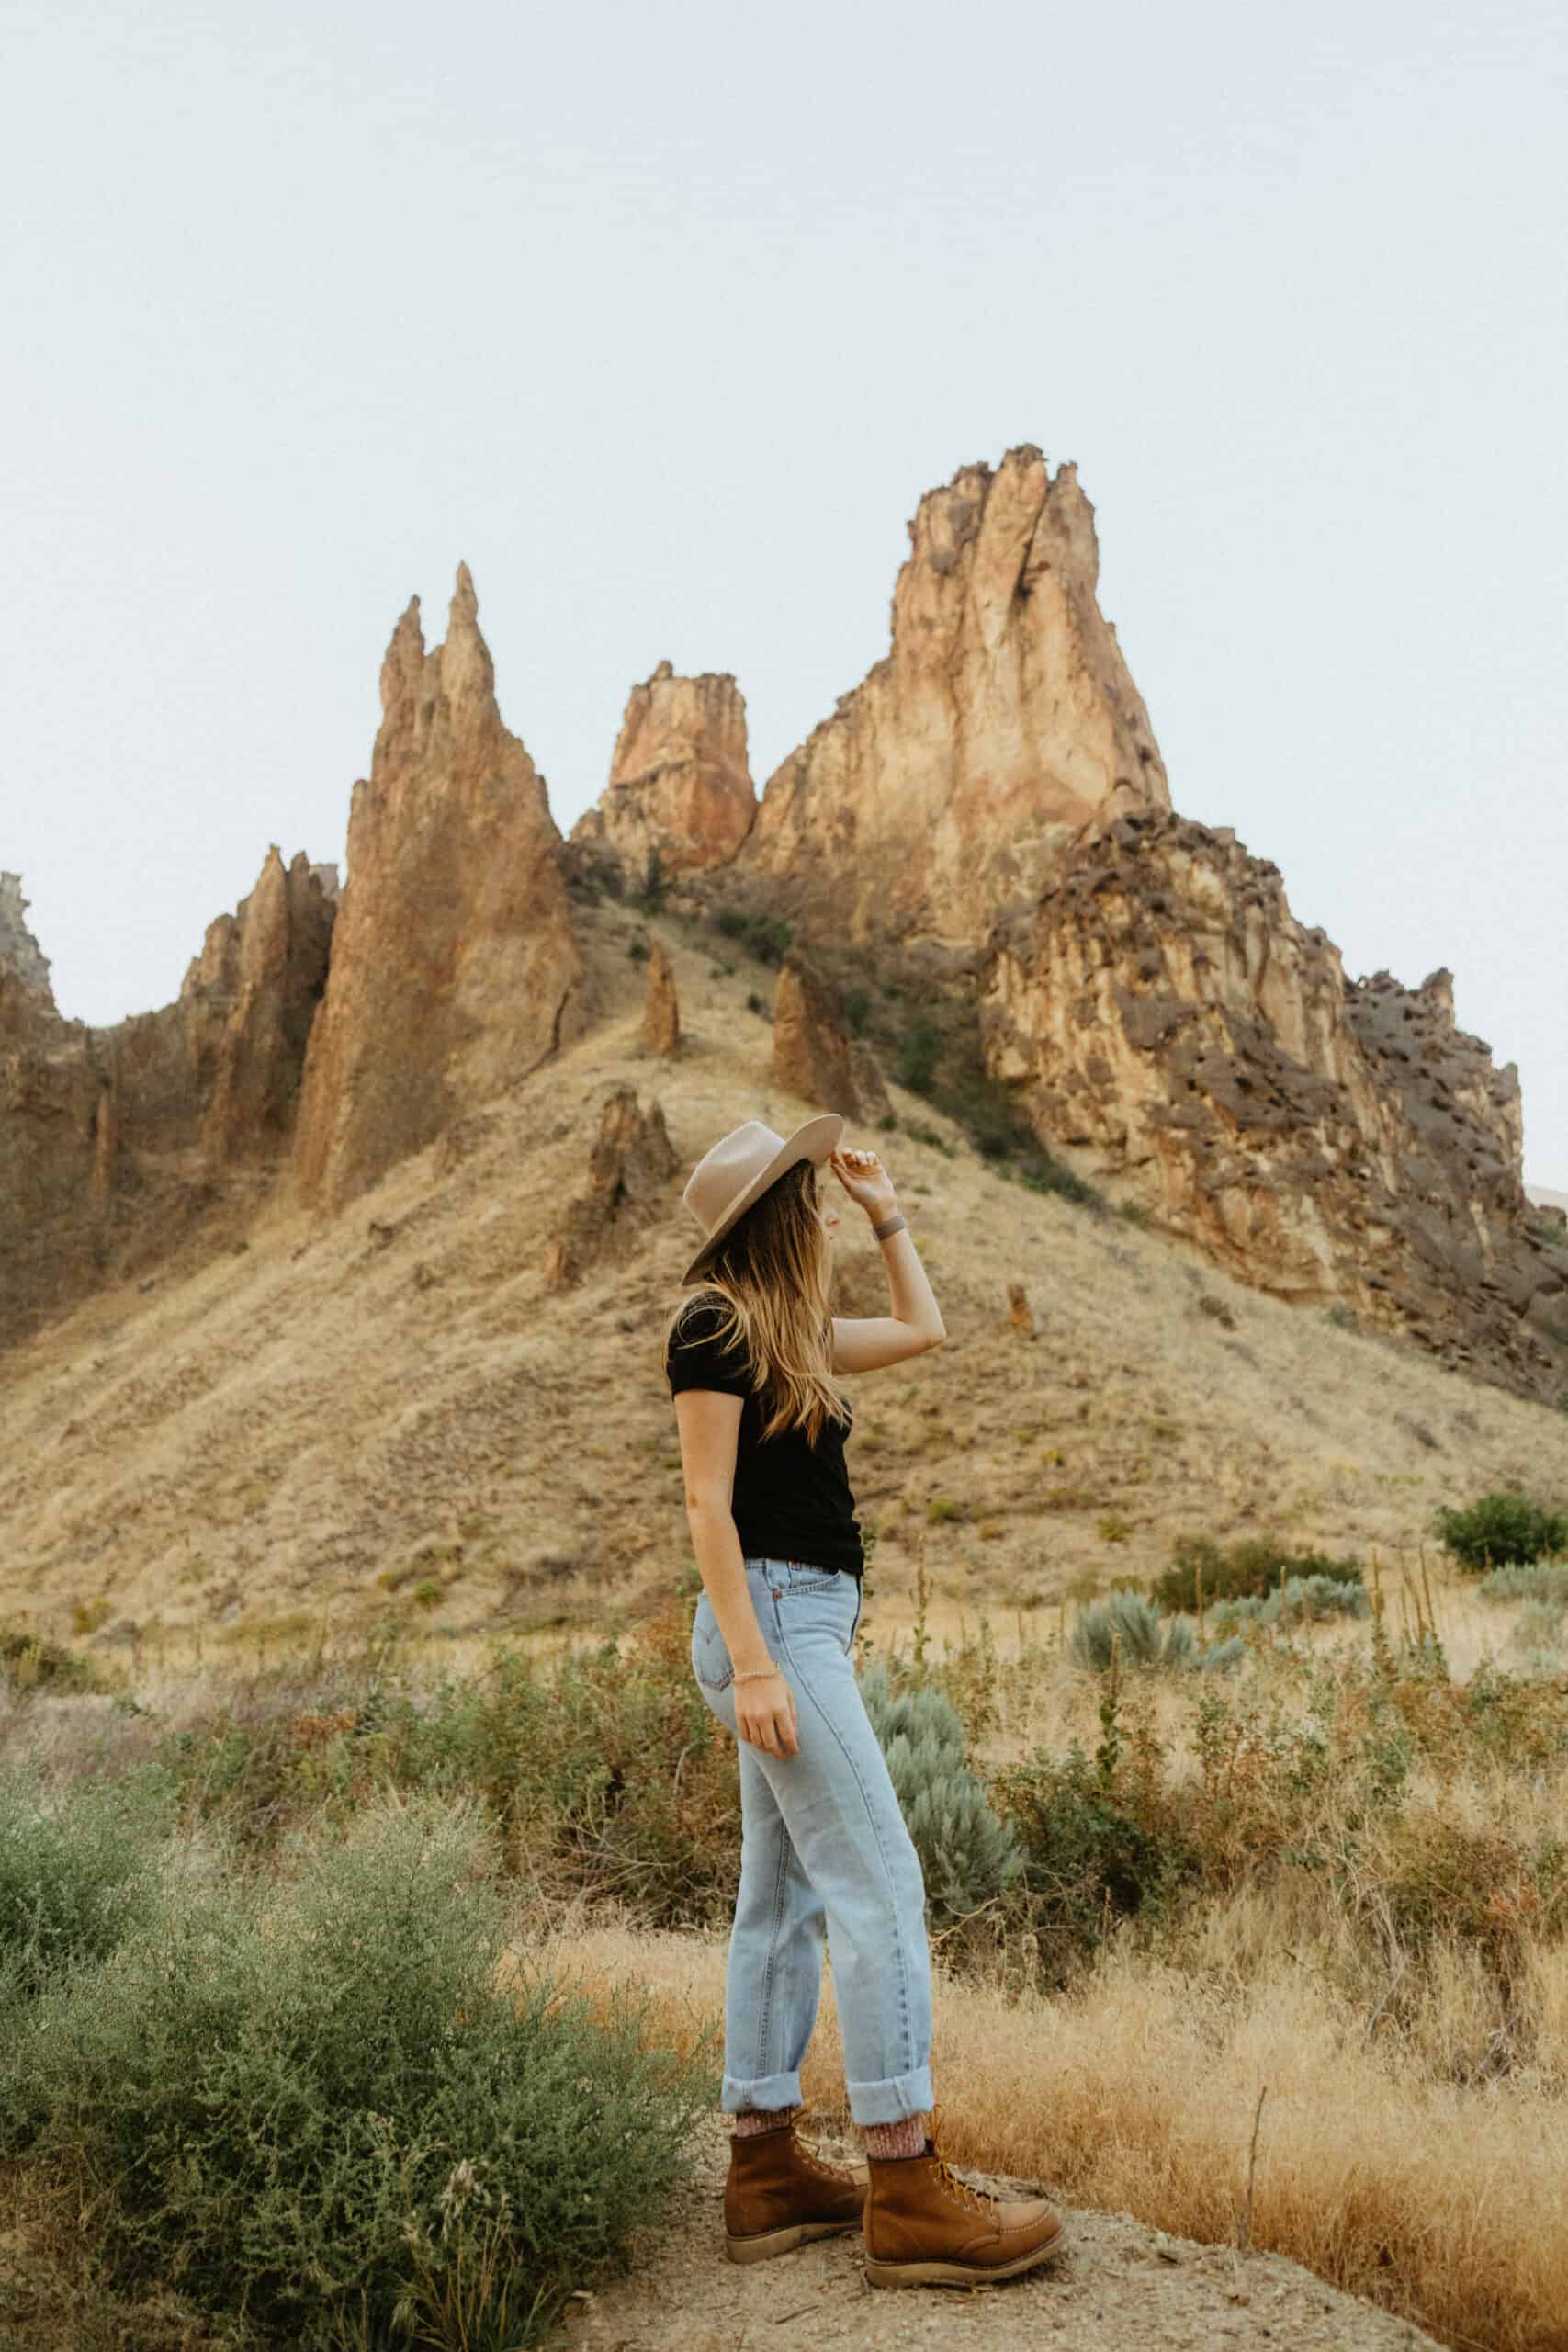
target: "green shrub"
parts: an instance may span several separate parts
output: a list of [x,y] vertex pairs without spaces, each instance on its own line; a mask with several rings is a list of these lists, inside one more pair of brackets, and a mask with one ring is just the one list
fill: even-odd
[[0,1989],[8,1999],[35,1997],[61,1969],[104,1957],[146,1917],[153,1902],[160,1858],[161,1809],[143,1785],[85,1780],[55,1795],[11,1775],[0,1782]]
[[1336,1614],[1364,1618],[1371,1614],[1371,1604],[1363,1584],[1356,1579],[1314,1575],[1307,1577],[1291,1577],[1263,1598],[1243,1596],[1216,1602],[1213,1612],[1215,1624],[1273,1626],[1304,1620],[1321,1621]]
[[721,933],[740,942],[754,957],[767,965],[780,966],[793,936],[791,923],[782,918],[726,906],[716,909],[711,921]]
[[928,1016],[921,1014],[915,1017],[904,1035],[895,1073],[898,1084],[921,1096],[929,1096],[932,1091],[942,1044],[941,1027]]
[[14,1623],[0,1623],[0,1675],[17,1691],[44,1688],[57,1691],[98,1692],[107,1687],[89,1661],[62,1645]]
[[885,1662],[874,1657],[863,1668],[859,1680],[865,1707],[887,1760],[889,1772],[925,1875],[929,1911],[963,1918],[996,1895],[1017,1876],[1021,1866],[1013,1830],[993,1810],[984,1781],[968,1767],[964,1723],[947,1697],[929,1684],[895,1694]]
[[1217,1601],[1241,1598],[1263,1598],[1291,1578],[1325,1577],[1338,1583],[1363,1581],[1359,1563],[1351,1555],[1339,1558],[1314,1552],[1295,1553],[1272,1537],[1248,1538],[1224,1548],[1206,1536],[1185,1536],[1173,1544],[1173,1566],[1148,1583],[1149,1595],[1165,1610],[1194,1611]]
[[1525,1600],[1551,1602],[1560,1607],[1568,1605],[1568,1565],[1539,1561],[1495,1569],[1483,1577],[1476,1589],[1481,1599],[1499,1602]]
[[1030,1898],[1031,1928],[1038,1947],[1041,1976],[1053,1988],[1064,1985],[1116,1922],[1141,1914],[1146,1926],[1168,1917],[1198,1869],[1179,1831],[1136,1791],[1126,1797],[1111,1786],[1075,1739],[1064,1757],[1041,1748],[1017,1767],[997,1776],[996,1792],[1022,1851],[1021,1890]]
[[1493,1491],[1464,1509],[1438,1508],[1434,1529],[1444,1546],[1465,1570],[1483,1570],[1511,1563],[1528,1563],[1568,1550],[1568,1516],[1552,1510],[1514,1491]]
[[643,883],[633,895],[633,903],[646,913],[658,913],[663,910],[669,881],[663,871],[661,854],[657,846],[649,850]]
[[513,1985],[498,1979],[509,1907],[498,1877],[492,1831],[476,1808],[425,1802],[373,1805],[341,1843],[319,1839],[296,1852],[281,1887],[242,1879],[175,1901],[101,1962],[47,1990],[0,2063],[0,2110],[7,2141],[77,2194],[90,2192],[102,2261],[117,2288],[171,2276],[207,2312],[243,2315],[304,2346],[397,2339],[453,2346],[531,2343],[575,2285],[622,2258],[629,2234],[688,2173],[694,2124],[716,2087],[705,2043],[690,2062],[646,2046],[644,2012],[617,2002],[607,2015],[525,1969]]
[[1191,1619],[1181,1614],[1167,1619],[1145,1594],[1121,1589],[1080,1610],[1074,1622],[1070,1645],[1076,1662],[1099,1672],[1110,1668],[1114,1652],[1123,1665],[1159,1667],[1185,1666],[1192,1662],[1196,1649],[1196,1630]]

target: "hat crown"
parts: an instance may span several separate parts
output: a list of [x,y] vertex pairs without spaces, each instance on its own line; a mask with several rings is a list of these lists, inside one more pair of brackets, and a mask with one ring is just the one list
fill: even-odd
[[712,1233],[733,1200],[773,1161],[784,1146],[785,1139],[761,1122],[751,1118],[718,1140],[699,1161],[685,1188],[682,1197],[706,1232]]

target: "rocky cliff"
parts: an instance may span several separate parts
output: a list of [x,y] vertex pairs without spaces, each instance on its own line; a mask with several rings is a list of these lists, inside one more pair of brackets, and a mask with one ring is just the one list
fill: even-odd
[[1000,911],[1032,902],[1071,838],[1092,813],[1169,807],[1168,786],[1147,713],[1097,600],[1099,557],[1091,507],[1069,463],[1052,472],[1038,447],[1013,448],[998,467],[968,466],[920,501],[893,598],[891,651],[769,779],[750,831],[723,878],[727,890],[785,915],[807,939],[871,944],[930,942],[961,955],[983,940]]
[[277,845],[272,844],[256,886],[232,915],[220,915],[210,927],[181,988],[180,1005],[187,1042],[186,1054],[203,1111],[200,1138],[204,1158],[213,1168],[284,1154],[288,1148],[309,1033],[324,989],[335,913],[335,899],[323,888],[321,872],[299,851],[286,870]]
[[42,954],[25,919],[29,903],[22,894],[20,876],[10,872],[0,872],[0,974],[8,974],[27,991],[46,1000],[52,1010],[53,1001],[49,977],[50,962]]
[[1331,940],[1292,916],[1278,867],[1247,853],[1232,832],[1149,812],[1085,828],[1033,907],[1005,918],[994,928],[979,998],[985,1067],[1011,1088],[1042,1139],[1079,1153],[1078,1165],[1247,1282],[1304,1303],[1347,1302],[1374,1324],[1408,1329],[1449,1361],[1484,1368],[1523,1390],[1552,1395],[1565,1376],[1554,1327],[1568,1312],[1568,1261],[1536,1232],[1520,1180],[1521,1116],[1516,1069],[1495,1069],[1486,1046],[1455,1028],[1450,975],[1439,971],[1411,991],[1385,974],[1350,983]]
[[174,1003],[99,1029],[60,1016],[47,984],[47,964],[22,922],[19,887],[0,908],[0,1345],[13,1342],[107,1277],[150,1269],[181,1244],[222,1199],[218,1174],[274,1162],[287,1141],[308,1032],[324,975],[333,910],[322,880],[336,877],[299,853],[286,872],[275,845],[250,896],[209,925]]
[[667,878],[728,864],[755,820],[756,797],[749,768],[745,703],[731,675],[677,676],[667,661],[631,692],[612,760],[609,780],[600,800],[581,816],[570,833],[574,868],[591,872],[617,889],[638,888],[647,881],[654,856]]
[[341,894],[324,999],[309,1040],[295,1139],[295,1165],[304,1197],[333,1209],[367,1188],[395,1161],[432,1142],[459,1113],[524,1080],[539,1062],[581,1033],[592,1016],[588,986],[568,910],[559,838],[543,782],[522,742],[502,724],[470,573],[460,566],[445,644],[426,652],[415,597],[394,630],[381,673],[382,717],[368,777],[353,787],[347,845],[348,877]]

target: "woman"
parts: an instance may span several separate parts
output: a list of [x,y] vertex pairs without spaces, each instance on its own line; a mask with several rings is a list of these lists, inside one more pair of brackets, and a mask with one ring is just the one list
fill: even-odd
[[[839,1149],[842,1118],[825,1114],[784,1137],[755,1119],[730,1131],[698,1161],[682,1196],[706,1236],[682,1279],[703,1287],[681,1302],[665,1330],[665,1363],[680,1432],[688,1520],[704,1589],[692,1627],[693,1670],[712,1713],[738,1739],[742,1815],[741,1871],[727,1972],[723,2109],[735,2117],[725,2199],[726,2250],[735,2261],[757,2261],[861,2222],[868,2282],[878,2286],[976,2282],[1025,2271],[1060,2249],[1061,2221],[1043,2199],[1002,2204],[961,2182],[930,2138],[931,1978],[921,1869],[856,1679],[852,1648],[861,1611],[863,1555],[844,1464],[844,1432],[853,1415],[836,1377],[900,1363],[942,1343],[946,1328],[886,1173],[874,1151]],[[818,2008],[824,1932],[831,1952],[851,2115],[863,2135],[868,2165],[853,2174],[821,2163],[795,2136],[801,2065]],[[829,1317],[831,1248],[839,1210],[823,1195],[824,1167],[872,1221],[889,1276],[890,1315],[864,1320]]]

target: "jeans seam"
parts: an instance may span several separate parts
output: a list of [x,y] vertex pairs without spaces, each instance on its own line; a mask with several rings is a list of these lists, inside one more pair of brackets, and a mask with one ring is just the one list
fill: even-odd
[[[866,1809],[892,1900],[895,1918],[902,1917],[897,1892],[876,1811],[854,1758],[829,1713],[807,1681],[784,1636],[781,1623],[781,1646],[801,1683],[801,1687],[834,1740],[854,1781]],[[901,1934],[896,1939],[900,2007],[900,2018],[908,2062],[902,2073],[912,2073],[917,2065],[910,2019],[908,1965]]]
[[780,1928],[784,1912],[786,1872],[786,1832],[782,1821],[773,1895],[773,1905],[767,1957],[763,1966],[759,2023],[757,2075],[760,2080],[767,2077],[769,2071],[766,2063],[768,2039],[775,1977]]

